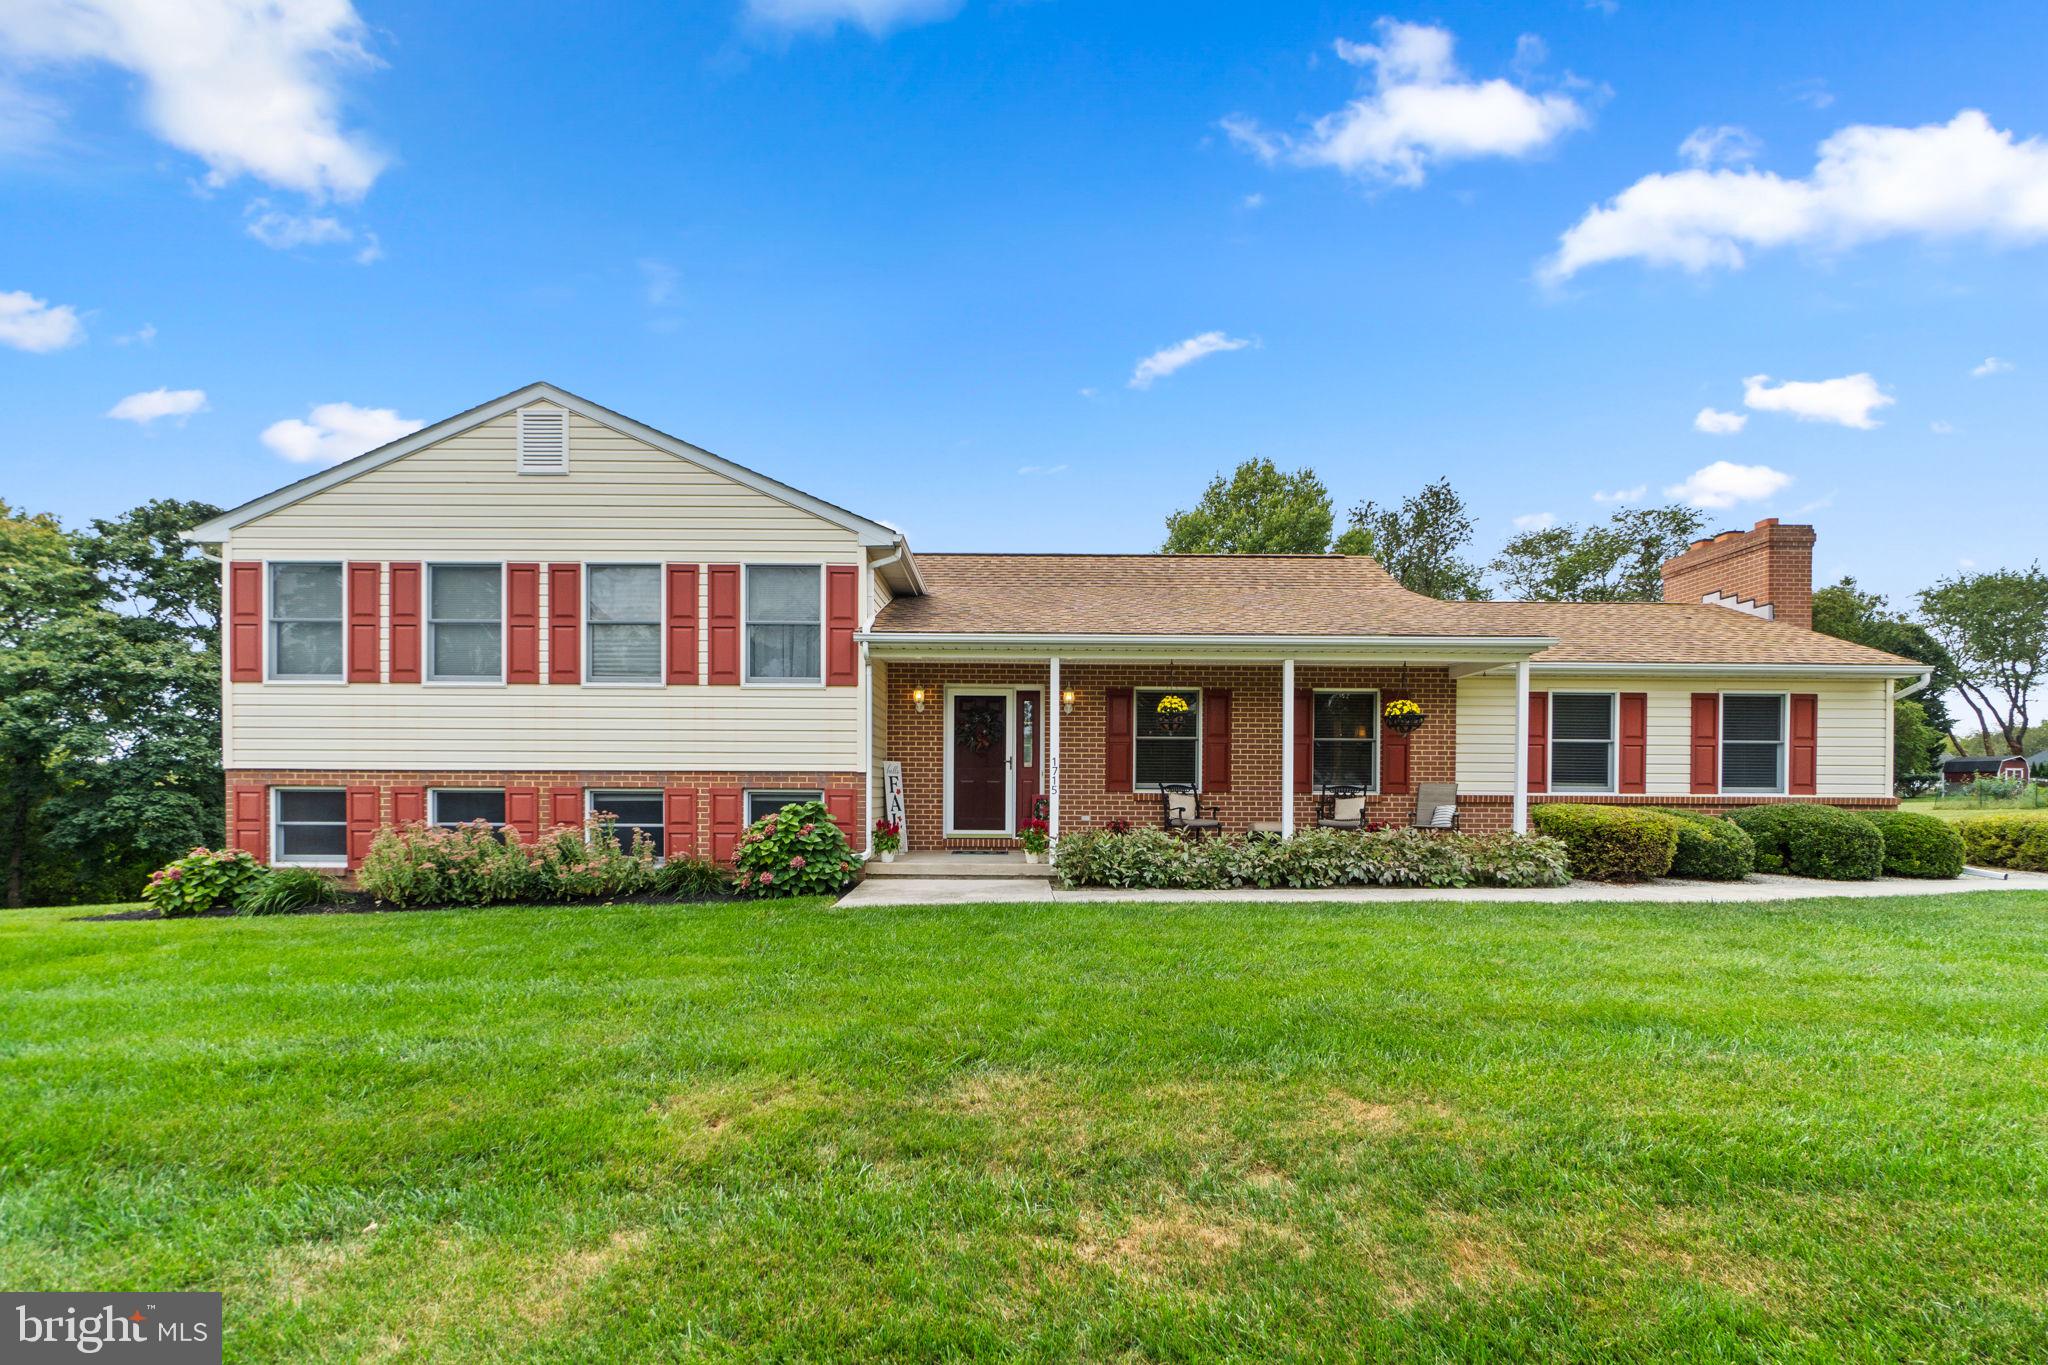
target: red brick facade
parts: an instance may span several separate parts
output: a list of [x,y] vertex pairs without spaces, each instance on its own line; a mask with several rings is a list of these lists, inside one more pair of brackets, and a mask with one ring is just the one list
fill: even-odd
[[1782,525],[1774,517],[1757,522],[1749,532],[1730,531],[1697,542],[1661,567],[1666,602],[1698,603],[1716,593],[1772,608],[1773,619],[1812,629],[1812,558],[1816,535],[1811,525]]

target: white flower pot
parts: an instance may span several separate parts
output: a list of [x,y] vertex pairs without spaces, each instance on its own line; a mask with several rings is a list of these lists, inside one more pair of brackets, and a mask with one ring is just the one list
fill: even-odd
[[1025,860],[1029,863],[1036,864],[1042,862],[1044,854],[1026,849],[1024,853]]
[[896,854],[895,850],[884,850],[879,852],[879,858],[884,863],[894,863]]

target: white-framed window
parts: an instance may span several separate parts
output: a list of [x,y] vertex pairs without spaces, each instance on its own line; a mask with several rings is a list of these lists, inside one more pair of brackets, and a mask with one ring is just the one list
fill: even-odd
[[[1134,786],[1140,790],[1153,790],[1164,784],[1185,784],[1200,788],[1202,697],[1200,689],[1174,688],[1142,688],[1134,690]],[[1168,698],[1177,699],[1181,705],[1168,704]]]
[[1726,792],[1781,793],[1785,787],[1788,694],[1726,694],[1721,696],[1720,753],[1721,789]]
[[272,679],[338,681],[344,678],[344,620],[343,566],[339,563],[272,563],[269,567],[269,675]]
[[504,675],[503,642],[504,573],[501,564],[450,564],[428,565],[428,676],[429,681],[500,682]]
[[615,820],[616,834],[621,848],[630,852],[634,846],[636,836],[643,836],[649,841],[657,858],[665,857],[664,794],[658,790],[590,790],[586,796],[586,815],[593,818],[606,814]]
[[823,573],[821,565],[760,565],[744,566],[744,623],[745,681],[749,683],[795,684],[823,682]]
[[663,594],[661,566],[653,564],[593,564],[588,567],[586,677],[589,682],[659,683],[663,678]]
[[430,823],[436,827],[453,828],[479,820],[485,821],[495,828],[501,828],[505,825],[506,799],[504,789],[435,789],[430,792]]
[[1377,791],[1377,747],[1381,694],[1371,690],[1319,690],[1312,694],[1312,783],[1316,788],[1347,787],[1369,792]]
[[347,827],[345,790],[338,788],[273,788],[272,793],[272,813],[271,862],[284,864],[343,867],[347,865]]
[[823,802],[823,791],[783,790],[747,790],[745,794],[746,821],[749,825],[785,807],[802,802]]
[[1548,788],[1553,792],[1612,792],[1616,789],[1617,759],[1618,696],[1614,693],[1581,693],[1553,692],[1550,697]]

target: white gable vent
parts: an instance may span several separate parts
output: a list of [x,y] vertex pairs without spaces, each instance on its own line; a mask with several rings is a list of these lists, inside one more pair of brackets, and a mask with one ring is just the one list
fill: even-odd
[[566,475],[568,471],[568,413],[562,409],[549,407],[521,409],[518,414],[517,471],[523,475]]

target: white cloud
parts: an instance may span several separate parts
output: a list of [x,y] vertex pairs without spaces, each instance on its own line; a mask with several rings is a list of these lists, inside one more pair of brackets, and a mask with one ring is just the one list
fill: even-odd
[[1019,467],[1017,473],[1022,476],[1050,476],[1062,474],[1068,470],[1069,464],[1061,463],[1049,466],[1027,465]]
[[1726,461],[1717,461],[1696,471],[1684,481],[1666,488],[1667,496],[1703,509],[1725,509],[1745,501],[1757,501],[1773,496],[1793,482],[1793,476],[1763,465],[1741,465]]
[[265,246],[279,250],[350,242],[354,232],[333,216],[319,214],[299,214],[271,208],[267,201],[259,199],[251,203],[245,212],[247,233]]
[[1833,105],[1835,98],[1824,79],[1815,77],[1794,82],[1785,88],[1794,100],[1816,110],[1823,110]]
[[1518,530],[1528,532],[1548,529],[1556,524],[1555,514],[1548,512],[1535,513],[1519,515],[1512,518],[1512,525]]
[[1812,175],[1793,179],[1754,169],[1694,169],[1644,177],[1572,225],[1539,273],[1553,283],[1600,263],[1631,259],[1693,271],[1743,266],[1747,252],[1791,245],[1839,251],[1876,239],[1905,236],[1933,239],[1980,236],[1997,243],[2026,243],[2048,237],[2048,144],[1994,128],[1982,112],[1966,109],[1949,122],[1912,128],[1859,125],[1842,129],[1822,143]]
[[208,183],[218,188],[243,175],[318,198],[356,199],[369,189],[386,163],[360,133],[342,129],[338,108],[342,75],[375,64],[363,45],[365,27],[349,0],[303,0],[292,4],[238,0],[12,0],[0,8],[0,51],[22,66],[102,62],[131,73],[140,80],[143,118],[156,136],[206,162]]
[[949,18],[959,7],[959,0],[748,0],[747,11],[752,18],[777,28],[800,30],[829,30],[843,23],[854,24],[877,36],[896,28]]
[[1693,422],[1694,430],[1705,434],[1720,435],[1731,435],[1740,433],[1749,421],[1745,414],[1723,411],[1708,407],[1700,410]]
[[282,458],[301,463],[335,463],[378,447],[424,427],[426,423],[402,417],[393,409],[361,408],[345,401],[313,406],[308,420],[286,419],[272,424],[261,433],[262,442]]
[[638,262],[642,278],[645,302],[651,307],[665,307],[677,301],[679,293],[680,273],[674,266],[657,259],[645,258]]
[[51,352],[76,344],[84,339],[84,329],[72,305],[54,306],[23,291],[0,291],[0,344],[31,352]]
[[1098,396],[1099,389],[1092,387],[1083,387],[1078,390],[1079,396],[1088,399],[1092,399]]
[[1736,125],[1722,125],[1710,128],[1703,126],[1695,129],[1680,145],[1679,154],[1694,167],[1708,167],[1716,164],[1737,165],[1752,161],[1761,149],[1761,142],[1748,130]]
[[1607,503],[1622,504],[1642,501],[1648,495],[1648,484],[1640,484],[1633,487],[1606,491],[1596,490],[1591,496],[1596,503]]
[[1983,378],[2011,371],[2014,367],[2012,362],[1996,357],[1988,357],[1970,371],[1972,377]]
[[1771,388],[1769,375],[1753,375],[1744,380],[1744,405],[1755,410],[1787,413],[1802,421],[1829,422],[1857,429],[1873,429],[1880,424],[1870,416],[1874,410],[1892,405],[1897,400],[1882,391],[1870,373],[1861,373],[1823,381],[1788,381]]
[[1264,193],[1254,192],[1243,196],[1240,202],[1243,209],[1254,210],[1261,208],[1265,202]]
[[1128,387],[1147,390],[1155,380],[1169,376],[1188,365],[1213,354],[1242,350],[1253,344],[1249,339],[1228,337],[1221,329],[1191,337],[1155,352],[1139,361],[1128,382]]
[[1929,429],[1931,433],[1939,435],[1946,435],[1955,434],[1956,428],[1952,423],[1942,420],[1935,420],[1930,423]]
[[119,335],[113,338],[114,343],[119,346],[139,345],[146,346],[152,345],[157,334],[157,330],[153,324],[146,322],[133,333]]
[[199,389],[171,390],[161,387],[155,390],[132,394],[117,402],[105,415],[110,418],[129,421],[145,427],[162,418],[177,418],[180,426],[188,416],[208,410],[206,393]]
[[[1365,45],[1338,38],[1333,48],[1342,62],[1369,69],[1364,92],[1340,110],[1316,119],[1302,136],[1267,131],[1247,116],[1234,113],[1220,124],[1235,143],[1263,161],[1334,168],[1351,175],[1410,187],[1421,185],[1433,164],[1484,157],[1518,158],[1533,155],[1588,120],[1583,107],[1563,93],[1536,94],[1506,79],[1472,80],[1461,71],[1453,57],[1454,36],[1446,29],[1382,19],[1376,26],[1379,42]],[[1525,41],[1517,49],[1525,64],[1536,52]]]

